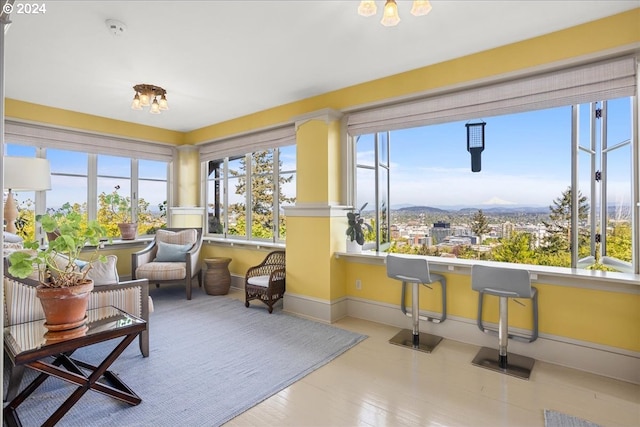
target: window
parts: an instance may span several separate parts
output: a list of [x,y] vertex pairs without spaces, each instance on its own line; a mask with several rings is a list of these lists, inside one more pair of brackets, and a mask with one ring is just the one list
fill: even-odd
[[[481,172],[471,172],[471,160],[466,148],[466,125],[469,120],[358,135],[352,139],[355,146],[356,208],[368,203],[363,215],[376,231],[366,239],[383,251],[570,267],[574,255],[581,267],[608,270],[619,261],[630,266],[631,252],[631,103],[629,98],[619,98],[605,102],[567,106],[482,118],[486,122],[484,151],[481,156]],[[577,252],[572,254],[572,190],[578,193]],[[576,155],[578,186],[572,188],[572,130],[575,126],[580,153]]]
[[130,200],[138,201],[134,205],[132,221],[138,221],[138,234],[152,233],[155,229],[166,226],[166,212],[168,189],[168,178],[169,162],[160,160],[139,160],[127,157],[98,154],[47,147],[39,148],[9,143],[5,145],[7,156],[38,156],[45,157],[50,161],[51,171],[51,190],[36,193],[20,192],[18,200],[20,225],[19,234],[28,239],[34,239],[36,235],[34,228],[36,214],[61,210],[68,203],[66,208],[81,213],[86,220],[97,219],[107,228],[109,236],[117,238],[120,234],[116,220],[110,214],[104,203],[103,196],[116,191]]
[[225,237],[278,242],[285,239],[286,233],[285,220],[283,208],[295,204],[295,145],[255,151],[247,155],[207,161],[208,177],[207,181],[208,233]]
[[138,160],[138,192],[139,196],[138,211],[138,233],[143,235],[147,234],[151,234],[157,229],[166,227],[167,223],[167,210],[168,166],[166,162],[149,160]]
[[46,205],[48,211],[55,211],[61,208],[65,203],[69,203],[74,211],[78,212],[84,215],[86,221],[88,217],[87,207],[88,183],[88,154],[72,151],[52,149],[46,149],[46,157],[50,161],[51,173],[51,190],[46,192]]

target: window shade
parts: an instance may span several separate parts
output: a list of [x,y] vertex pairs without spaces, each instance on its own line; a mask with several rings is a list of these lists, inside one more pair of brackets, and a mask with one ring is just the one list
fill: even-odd
[[347,126],[349,134],[355,135],[463,120],[473,119],[603,100],[636,95],[636,57],[625,57],[513,80],[449,93],[352,113],[348,117]]
[[148,142],[113,136],[101,135],[83,131],[57,128],[44,125],[16,122],[7,120],[5,124],[5,142],[10,143],[18,143],[32,145],[38,147],[46,147],[90,153],[123,156],[140,159],[166,161],[172,161],[175,147],[169,144]]
[[287,126],[221,140],[200,145],[200,161],[207,161],[221,159],[232,156],[241,155],[257,151],[289,145],[295,144],[295,126],[292,124]]

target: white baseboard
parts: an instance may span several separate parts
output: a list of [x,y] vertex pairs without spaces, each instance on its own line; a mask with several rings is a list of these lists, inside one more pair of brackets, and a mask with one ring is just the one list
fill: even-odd
[[[540,334],[539,338],[531,343],[510,340],[508,349],[511,353],[524,355],[538,360],[604,376],[640,385],[640,353],[552,335]],[[332,302],[315,298],[287,293],[284,299],[284,310],[293,314],[331,324],[343,317],[348,316],[403,328],[411,329],[412,322],[410,318],[402,313],[399,306],[351,297],[342,298]],[[446,321],[439,324],[420,321],[420,331],[438,335],[444,338],[479,346],[498,347],[498,337],[484,333],[478,329],[475,319],[468,319],[449,315]],[[509,329],[516,333],[528,333],[515,329]],[[490,323],[486,323],[486,327],[496,327]],[[439,313],[424,313],[434,315]]]

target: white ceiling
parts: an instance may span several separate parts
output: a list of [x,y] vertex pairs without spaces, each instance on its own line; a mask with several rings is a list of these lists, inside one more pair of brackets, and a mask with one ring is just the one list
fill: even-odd
[[[383,1],[378,1],[378,16],[367,18],[357,15],[358,0],[344,1],[247,1],[39,1],[46,6],[46,14],[11,14],[12,23],[5,37],[5,97],[126,121],[180,131],[187,131],[345,87],[533,37],[639,7],[640,0],[555,1],[472,1],[432,0],[433,10],[425,18],[410,15],[411,1],[399,1],[400,25],[388,28],[379,23]],[[166,88],[170,109],[159,116],[130,109],[134,84],[153,84]],[[108,19],[123,21],[127,30],[120,36],[113,36],[104,22]]]

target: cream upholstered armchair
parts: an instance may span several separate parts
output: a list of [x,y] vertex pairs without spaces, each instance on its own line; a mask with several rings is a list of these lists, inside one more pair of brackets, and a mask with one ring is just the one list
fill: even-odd
[[191,300],[193,279],[197,277],[199,286],[202,286],[202,274],[200,256],[200,252],[202,244],[202,228],[170,228],[157,230],[154,241],[141,251],[132,254],[132,279],[146,278],[157,286],[161,283],[185,283],[187,300]]
[[[116,266],[117,256],[108,254],[107,261],[103,263],[94,260],[91,271],[86,275],[94,281],[94,288],[90,295],[88,307],[90,309],[111,305],[147,321],[147,329],[141,333],[139,339],[140,350],[144,358],[149,356],[149,316],[153,309],[152,301],[149,295],[147,279],[119,282]],[[3,297],[4,311],[4,327],[45,318],[41,303],[36,294],[36,287],[40,282],[28,278],[20,279],[12,276],[8,271],[9,264],[8,259],[4,257]],[[13,400],[18,391],[24,371],[24,366],[12,366],[8,389],[4,396],[7,401]]]

